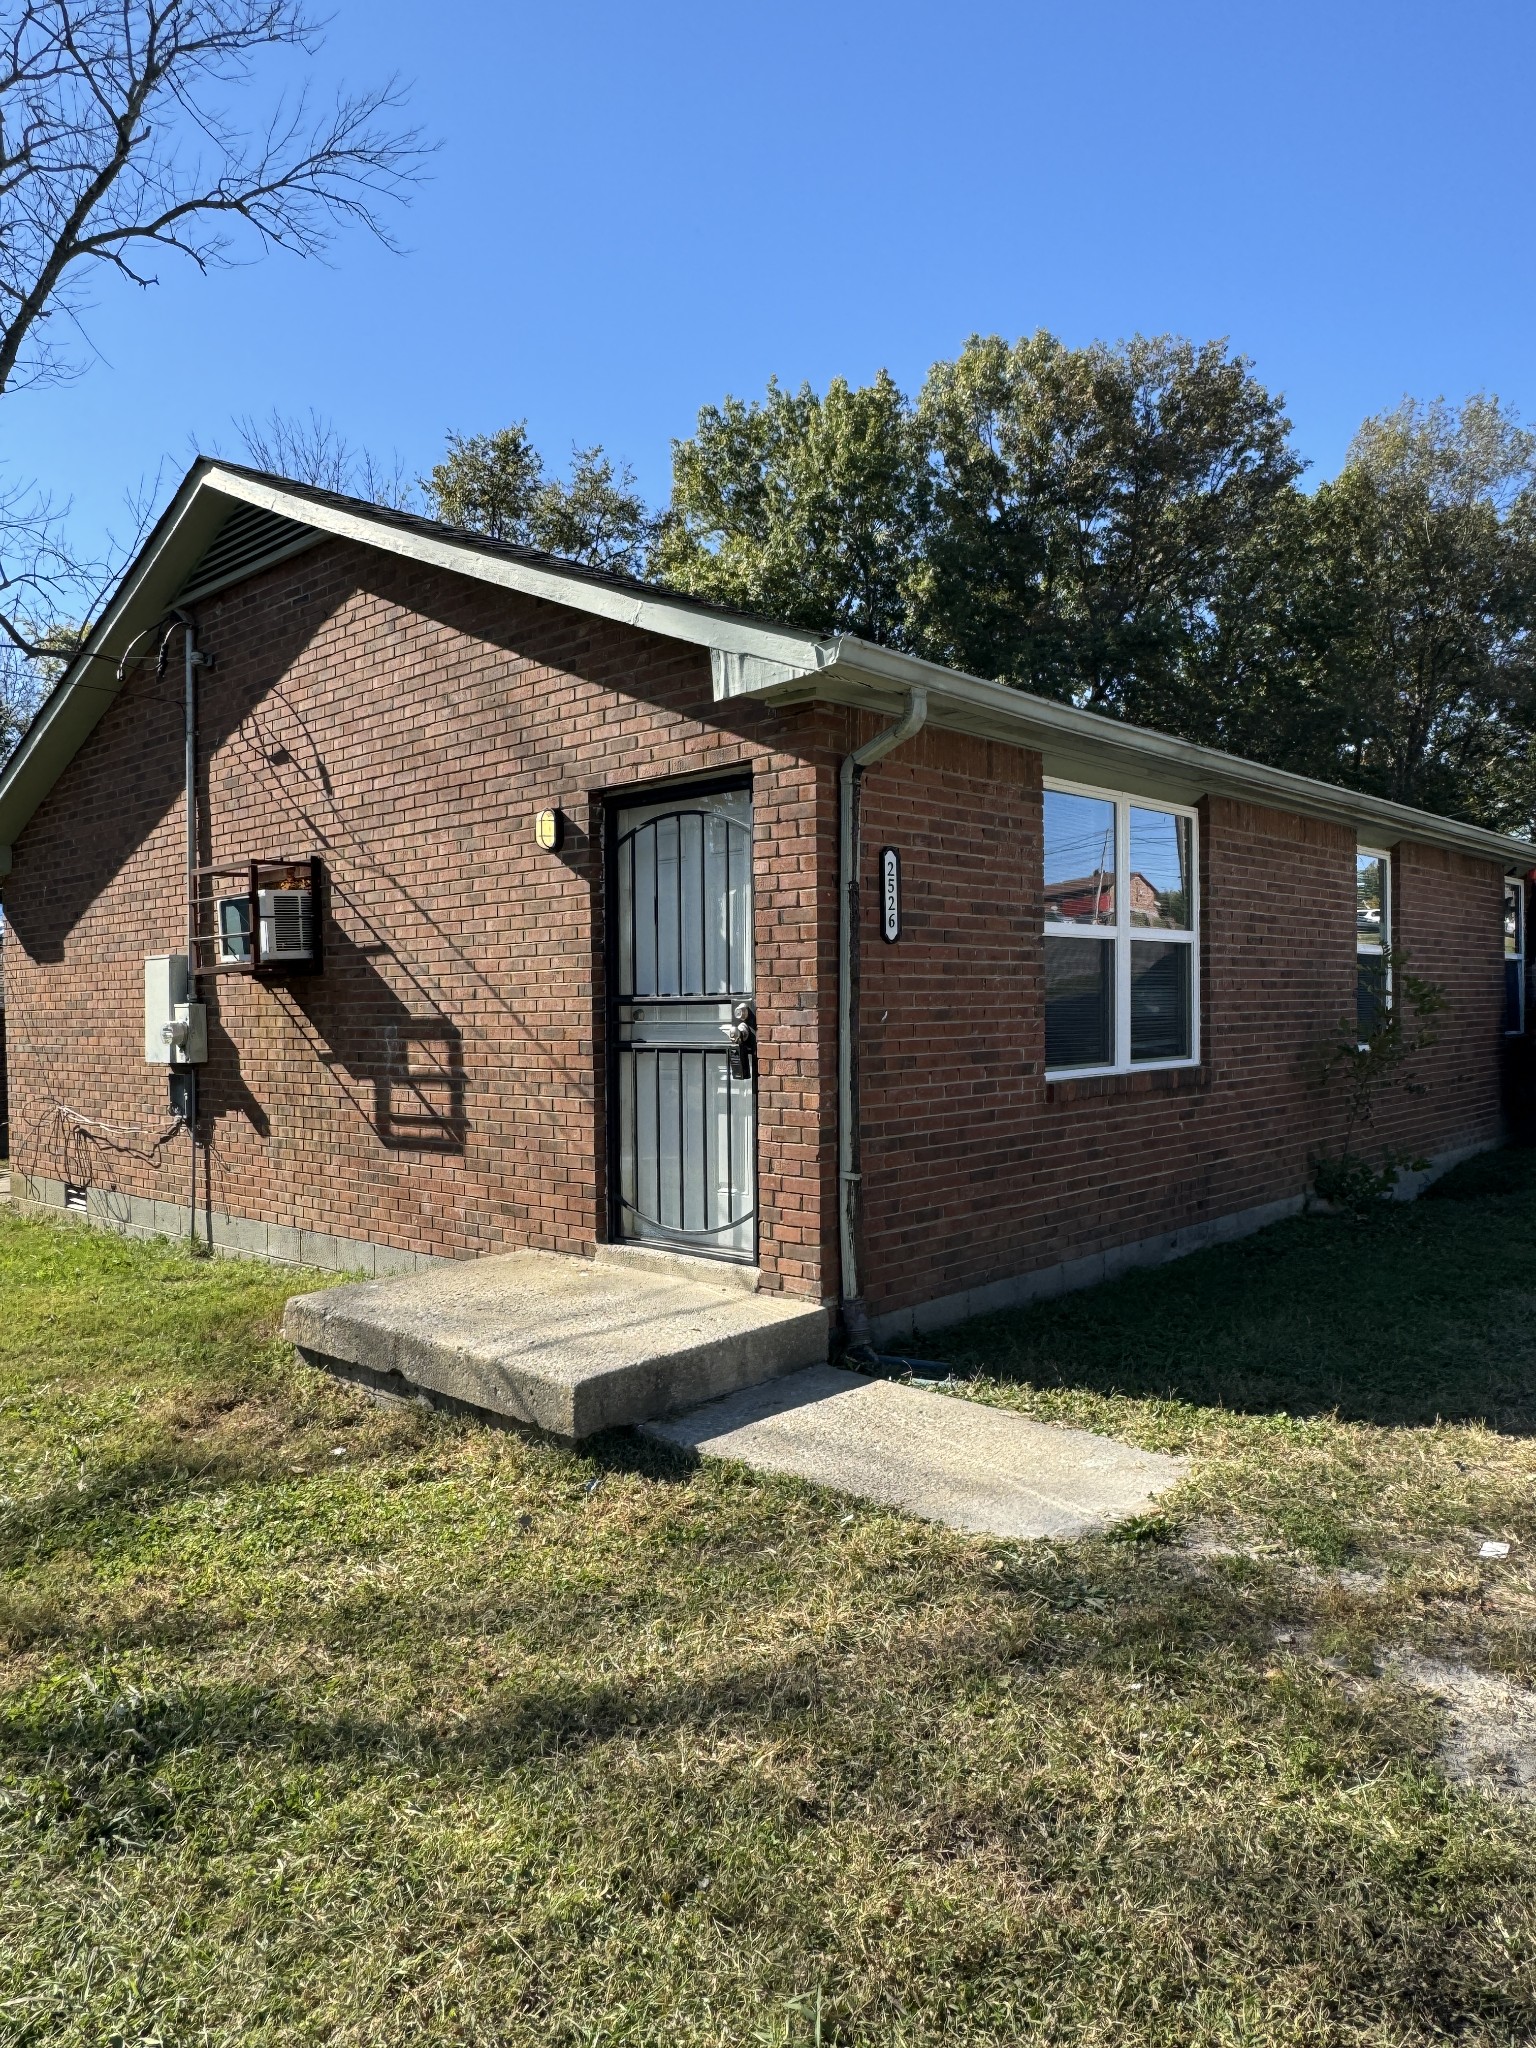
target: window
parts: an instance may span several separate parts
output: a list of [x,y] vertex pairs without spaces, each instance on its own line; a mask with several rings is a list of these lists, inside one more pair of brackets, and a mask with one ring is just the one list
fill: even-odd
[[1049,785],[1044,796],[1044,847],[1046,1066],[1050,1074],[1128,1071],[1149,1066],[1193,1063],[1198,1055],[1194,813],[1185,810],[1069,786]]
[[1391,891],[1390,855],[1382,850],[1360,848],[1357,852],[1356,879],[1357,969],[1357,1030],[1362,1046],[1378,1026],[1390,1004]]
[[1507,1034],[1519,1034],[1524,1032],[1524,886],[1518,875],[1505,878],[1504,892],[1505,1030]]

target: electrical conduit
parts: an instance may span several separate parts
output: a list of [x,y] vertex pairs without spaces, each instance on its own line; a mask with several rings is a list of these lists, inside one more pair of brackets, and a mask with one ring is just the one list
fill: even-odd
[[[184,743],[188,994],[189,1005],[198,1002],[198,920],[197,707],[196,670],[209,662],[196,648],[196,622],[179,607],[171,614],[183,631],[184,671]],[[197,1239],[196,1219],[198,1186],[198,1078],[196,1065],[189,1063],[184,1071],[187,1094],[187,1122],[190,1142],[189,1241],[194,1247]]]

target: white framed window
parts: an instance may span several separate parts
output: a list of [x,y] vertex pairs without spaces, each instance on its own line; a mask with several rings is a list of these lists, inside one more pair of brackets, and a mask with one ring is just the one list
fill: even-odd
[[1505,1035],[1521,1035],[1525,1029],[1525,922],[1524,883],[1519,875],[1504,878]]
[[1356,850],[1357,1027],[1360,1044],[1364,1045],[1391,1005],[1390,953],[1392,925],[1391,859],[1389,851],[1361,846]]
[[1051,780],[1044,792],[1045,1006],[1047,1078],[1125,1072],[1198,1063],[1199,988],[1196,814],[1185,807]]

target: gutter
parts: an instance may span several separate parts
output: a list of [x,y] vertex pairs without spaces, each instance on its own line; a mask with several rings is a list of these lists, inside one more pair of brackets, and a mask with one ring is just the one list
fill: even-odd
[[842,759],[839,776],[840,858],[838,986],[838,1183],[840,1282],[844,1335],[853,1351],[868,1351],[870,1344],[868,1321],[860,1291],[857,1257],[861,1177],[858,1168],[858,1081],[855,1043],[858,995],[857,960],[859,879],[859,794],[861,773],[917,734],[927,719],[928,695],[926,687],[918,683],[910,689],[903,718]]
[[[848,636],[840,636],[795,689],[762,689],[744,694],[803,696],[886,709],[895,693],[926,687],[932,724],[1036,751],[1121,756],[1128,775],[1152,769],[1183,786],[1182,802],[1213,792],[1303,815],[1356,824],[1357,829],[1423,844],[1447,846],[1523,869],[1536,863],[1534,842],[1231,754],[952,669]],[[1093,779],[1086,769],[1077,779]]]

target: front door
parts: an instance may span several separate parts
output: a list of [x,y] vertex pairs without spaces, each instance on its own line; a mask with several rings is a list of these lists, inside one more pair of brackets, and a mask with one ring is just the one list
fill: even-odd
[[743,787],[624,806],[614,816],[610,884],[612,926],[609,1016],[611,1154],[615,1237],[750,1263],[756,1257],[751,792]]

